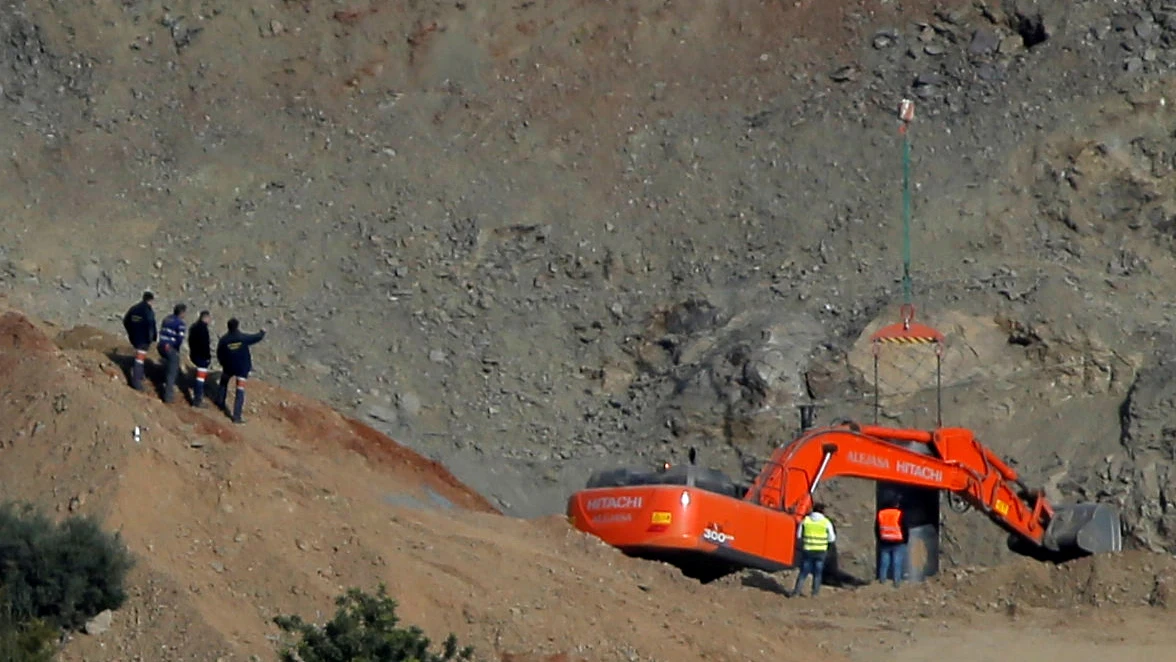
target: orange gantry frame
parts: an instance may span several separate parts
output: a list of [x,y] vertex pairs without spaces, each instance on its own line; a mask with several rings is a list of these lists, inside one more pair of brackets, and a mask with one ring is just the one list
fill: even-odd
[[871,335],[874,363],[874,423],[877,424],[881,407],[880,399],[881,391],[879,368],[879,358],[884,345],[919,345],[934,344],[936,367],[935,374],[936,406],[936,424],[941,428],[943,424],[942,412],[941,371],[945,336],[935,328],[919,323],[914,322],[915,309],[912,304],[906,303],[900,309],[901,321],[884,327]]
[[904,304],[900,310],[901,321],[882,328],[872,334],[871,340],[876,343],[922,344],[931,343],[944,343],[945,335],[933,327],[914,322],[915,308],[910,304]]

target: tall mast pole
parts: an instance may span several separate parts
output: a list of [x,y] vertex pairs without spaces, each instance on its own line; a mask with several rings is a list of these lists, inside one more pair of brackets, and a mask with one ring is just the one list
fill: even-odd
[[[908,128],[914,117],[914,104],[911,100],[903,99],[900,105],[899,115],[901,122],[899,129],[903,142],[902,164],[903,172],[903,289],[904,311],[910,311],[913,315],[913,301],[912,282],[910,273],[911,261],[911,241],[910,236],[911,214],[910,165],[911,146]],[[904,314],[904,322],[909,324],[909,318]]]

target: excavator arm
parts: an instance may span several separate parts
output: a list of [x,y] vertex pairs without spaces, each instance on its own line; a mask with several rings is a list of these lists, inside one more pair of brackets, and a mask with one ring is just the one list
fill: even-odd
[[[799,516],[805,514],[812,508],[812,495],[820,481],[841,475],[953,492],[1010,533],[1021,543],[1042,552],[1042,556],[1065,557],[1121,550],[1121,542],[1118,513],[1108,505],[1096,504],[1056,507],[1039,491],[1028,490],[1011,467],[978,441],[970,430],[959,428],[940,428],[933,431],[902,429],[849,423],[811,430],[775,452],[743,499]],[[926,444],[932,453],[925,454],[910,449],[909,444]]]

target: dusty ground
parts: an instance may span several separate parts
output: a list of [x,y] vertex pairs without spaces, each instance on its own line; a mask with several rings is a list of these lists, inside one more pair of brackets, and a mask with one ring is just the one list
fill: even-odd
[[[110,632],[73,637],[62,660],[242,660],[253,654],[271,660],[276,630],[268,622],[277,612],[321,616],[343,587],[387,582],[405,619],[436,633],[455,632],[488,659],[643,660],[882,660],[898,654],[924,660],[951,638],[965,660],[996,659],[1014,645],[1029,662],[1067,651],[1076,660],[1093,660],[1095,652],[1137,656],[1176,644],[1168,622],[1176,564],[1172,556],[1141,552],[1054,568],[1024,560],[995,569],[957,569],[921,586],[829,589],[817,600],[784,598],[778,589],[792,577],[746,574],[703,586],[660,564],[628,559],[555,517],[527,521],[502,516],[440,468],[365,427],[288,391],[258,382],[247,426],[227,425],[221,412],[165,404],[127,389],[119,365],[103,353],[118,341],[91,328],[55,329],[8,311],[0,316],[0,366],[9,380],[0,408],[7,425],[0,474],[2,496],[28,498],[53,511],[97,514],[120,532],[137,557],[131,601],[116,614]],[[1074,631],[1096,626],[1115,631],[1075,636]],[[135,423],[145,427],[139,444],[129,434]]]

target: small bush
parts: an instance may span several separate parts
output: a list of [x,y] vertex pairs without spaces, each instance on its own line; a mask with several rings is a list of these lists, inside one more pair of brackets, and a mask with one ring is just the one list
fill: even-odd
[[300,640],[294,646],[283,651],[281,657],[282,662],[445,662],[471,659],[473,652],[471,647],[458,649],[456,637],[451,633],[443,643],[441,652],[435,653],[429,650],[431,642],[418,627],[398,628],[400,620],[395,613],[397,603],[386,594],[385,586],[381,584],[375,596],[353,588],[336,600],[337,610],[333,619],[321,627],[306,623],[298,616],[279,616],[273,620],[283,631],[296,634]]
[[18,620],[7,601],[6,596],[0,595],[0,660],[7,662],[54,662],[59,631],[41,619]]
[[0,584],[4,589],[4,598],[17,622],[41,621],[52,628],[75,629],[102,611],[118,609],[126,599],[124,582],[132,563],[131,556],[117,535],[104,532],[95,520],[87,517],[72,517],[58,524],[29,507],[9,503],[0,506]]

